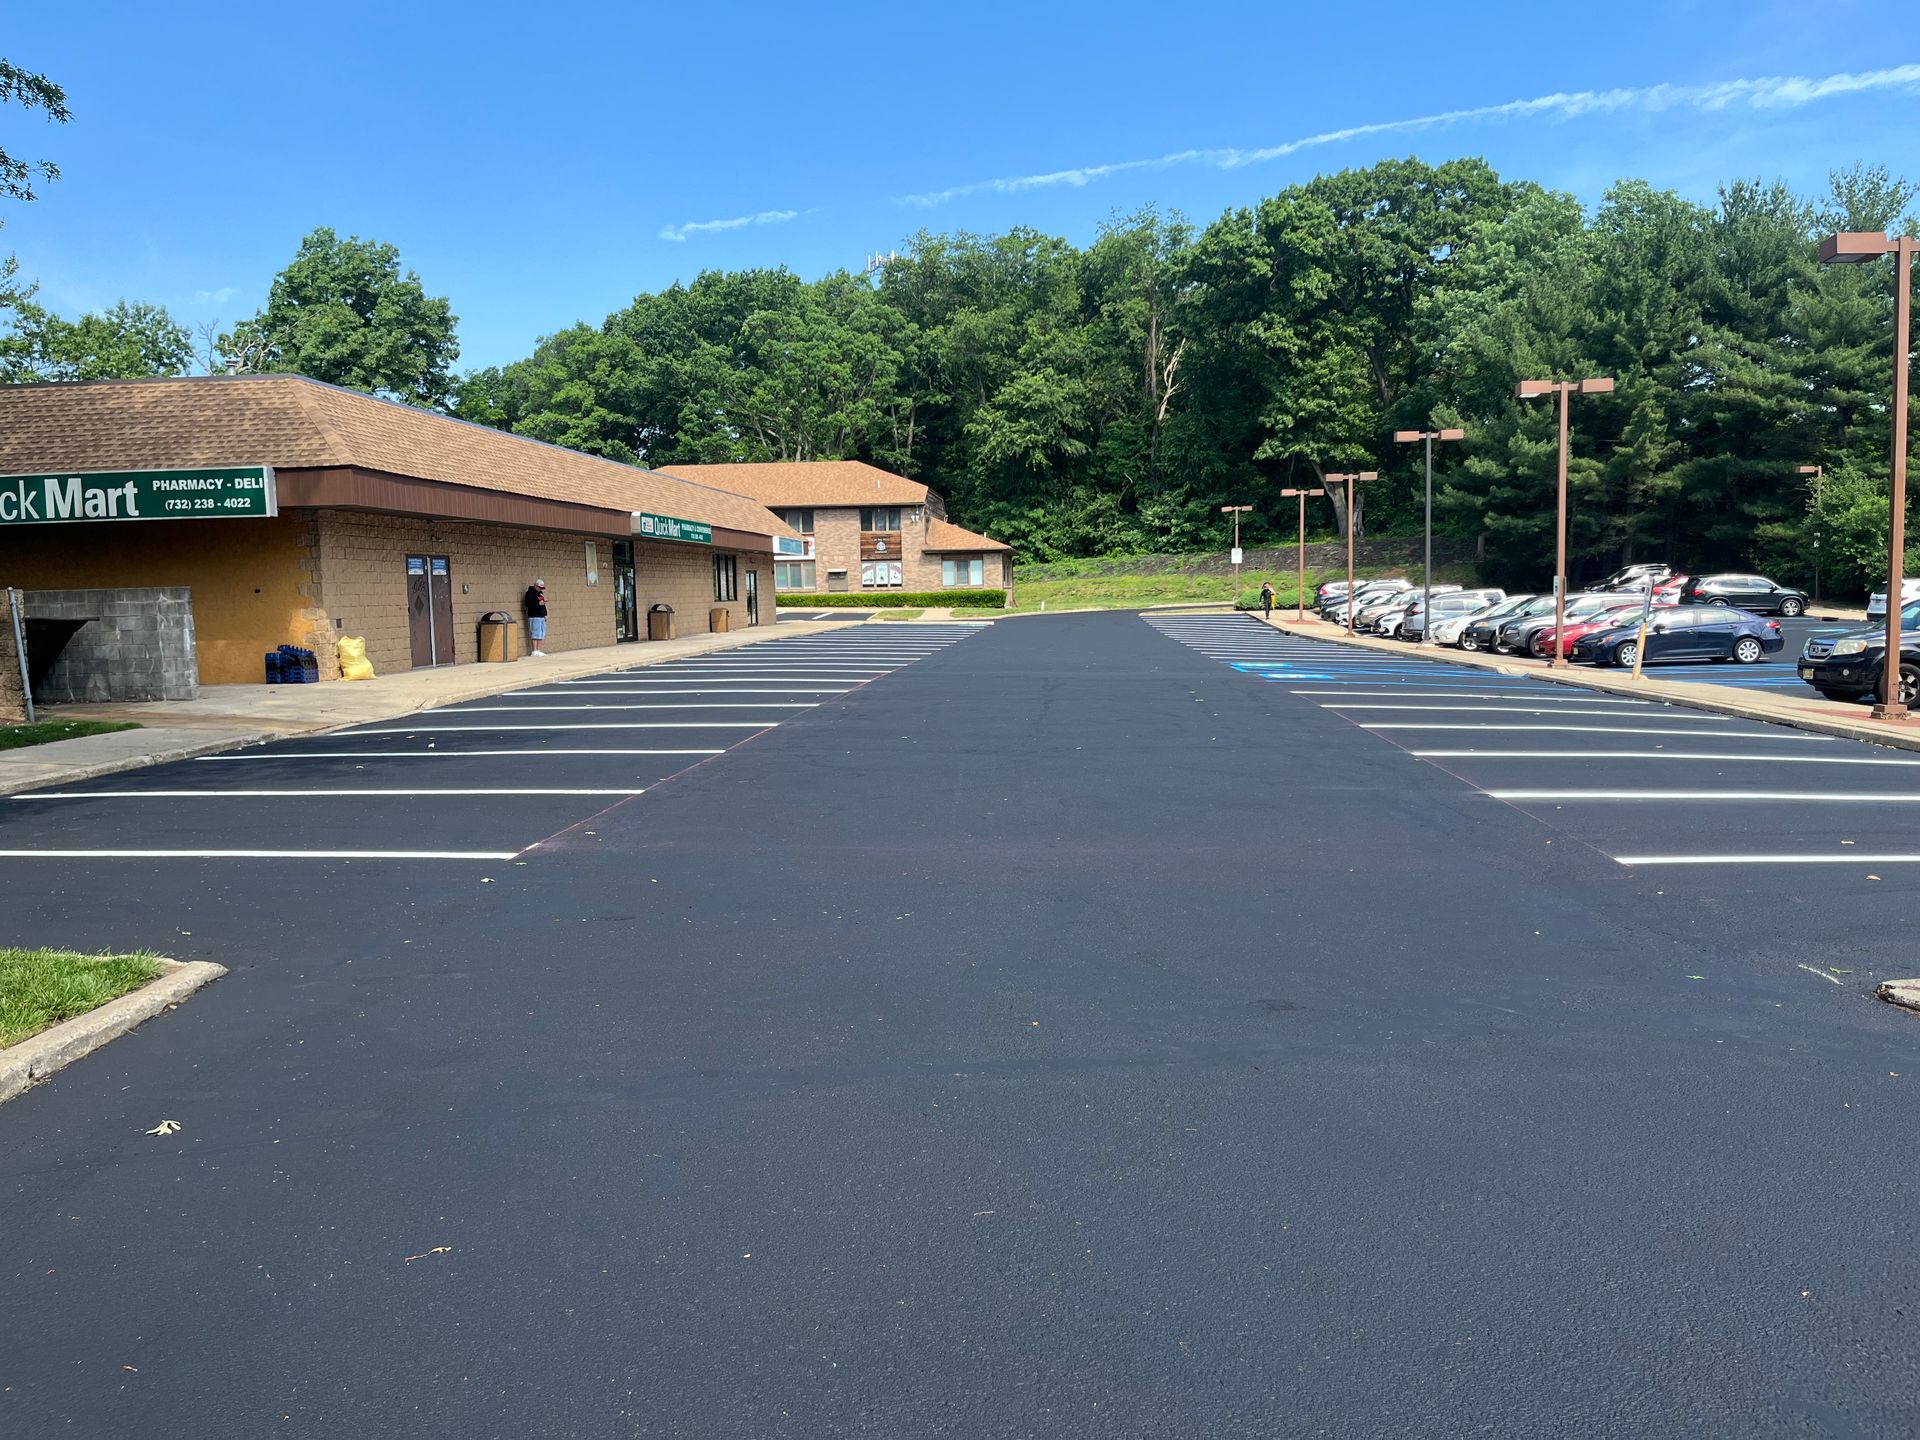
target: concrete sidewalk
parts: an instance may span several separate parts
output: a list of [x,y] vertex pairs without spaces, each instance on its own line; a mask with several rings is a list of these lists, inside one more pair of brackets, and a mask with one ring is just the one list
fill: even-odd
[[[518,689],[760,643],[780,637],[779,627],[769,624],[735,632],[588,648],[500,664],[468,664],[405,672],[362,682],[331,681],[310,685],[226,685],[205,687],[194,701],[39,707],[39,719],[136,720],[143,728],[0,752],[0,796],[288,737],[312,734],[380,721]],[[808,629],[815,634],[841,627],[825,624]]]
[[1909,750],[1920,750],[1920,721],[1874,721],[1869,708],[1811,697],[1772,694],[1655,677],[1664,670],[1670,673],[1674,667],[1650,667],[1636,683],[1630,672],[1579,665],[1554,669],[1545,664],[1439,646],[1420,647],[1393,640],[1347,635],[1343,626],[1326,622],[1310,614],[1304,621],[1277,613],[1265,622],[1286,633],[1384,652],[1403,658],[1425,658],[1506,675],[1655,700],[1709,712],[1791,726],[1803,730]]

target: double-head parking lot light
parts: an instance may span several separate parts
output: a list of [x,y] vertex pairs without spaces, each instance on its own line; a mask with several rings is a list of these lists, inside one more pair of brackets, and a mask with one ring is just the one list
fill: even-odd
[[1427,645],[1432,622],[1431,609],[1432,587],[1432,507],[1433,441],[1458,441],[1464,439],[1464,430],[1455,428],[1432,431],[1406,430],[1394,432],[1395,443],[1425,442],[1425,558],[1423,604],[1423,626],[1419,644]]
[[1804,476],[1812,476],[1814,506],[1816,511],[1815,532],[1813,539],[1813,601],[1817,606],[1820,602],[1820,565],[1821,535],[1818,528],[1819,524],[1818,508],[1822,498],[1824,474],[1824,467],[1820,465],[1804,465],[1797,466],[1797,473]]
[[1230,513],[1233,517],[1233,540],[1230,560],[1233,573],[1233,606],[1237,608],[1240,584],[1240,568],[1243,556],[1240,537],[1240,516],[1254,508],[1250,505],[1225,505],[1221,507],[1222,513]]
[[1311,497],[1323,497],[1327,493],[1324,488],[1310,489],[1300,489],[1288,488],[1281,491],[1282,497],[1297,497],[1298,507],[1297,572],[1297,618],[1304,621],[1304,589],[1305,499]]
[[1324,483],[1337,483],[1346,485],[1347,513],[1347,582],[1346,629],[1350,637],[1354,632],[1354,539],[1357,526],[1357,484],[1378,479],[1377,472],[1361,471],[1357,472],[1328,472],[1323,477]]
[[1550,665],[1557,668],[1569,663],[1559,637],[1564,632],[1567,577],[1567,531],[1569,432],[1569,400],[1573,394],[1588,395],[1611,393],[1616,385],[1610,377],[1592,377],[1575,381],[1536,380],[1519,382],[1516,388],[1516,398],[1530,399],[1553,395],[1558,396],[1558,496],[1556,530],[1555,639]]
[[1912,271],[1917,242],[1911,235],[1894,237],[1875,232],[1842,232],[1823,239],[1818,252],[1822,264],[1865,263],[1891,254],[1895,259],[1895,304],[1892,427],[1890,466],[1889,583],[1887,593],[1886,655],[1883,665],[1882,697],[1871,713],[1876,719],[1905,720],[1908,715],[1901,684],[1901,635],[1900,618],[1906,566],[1904,558]]

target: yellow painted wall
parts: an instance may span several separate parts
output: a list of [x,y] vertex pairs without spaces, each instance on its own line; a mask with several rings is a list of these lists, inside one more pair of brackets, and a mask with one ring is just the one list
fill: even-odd
[[186,586],[191,590],[200,681],[204,684],[261,682],[264,652],[281,643],[312,645],[317,611],[314,523],[310,515],[295,514],[271,518],[0,527],[0,583],[27,590],[144,586]]

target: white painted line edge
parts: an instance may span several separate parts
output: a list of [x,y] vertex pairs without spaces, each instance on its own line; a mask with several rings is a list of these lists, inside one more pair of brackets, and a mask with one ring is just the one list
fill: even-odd
[[23,850],[0,850],[0,859],[271,859],[506,861],[518,859],[522,852],[267,850],[226,850],[97,849],[87,850],[53,849]]
[[16,794],[10,797],[14,801],[55,800],[187,798],[400,797],[406,798],[447,796],[471,797],[492,796],[633,796],[645,793],[645,787],[623,788],[466,788],[274,789],[103,791],[50,791]]

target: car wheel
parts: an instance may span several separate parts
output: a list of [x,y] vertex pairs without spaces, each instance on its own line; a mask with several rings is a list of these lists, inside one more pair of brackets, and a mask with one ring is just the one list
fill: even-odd
[[1478,640],[1464,635],[1458,643],[1462,651],[1476,652],[1480,649]]
[[1903,663],[1900,668],[1898,688],[1900,704],[1911,706],[1920,698],[1920,666]]
[[1710,599],[1706,602],[1711,605],[1730,608],[1731,604],[1730,600],[1724,597],[1715,597]]
[[1760,640],[1747,635],[1737,640],[1733,647],[1732,659],[1741,664],[1754,664],[1762,658],[1764,652]]
[[1638,643],[1634,641],[1625,641],[1612,652],[1611,660],[1613,664],[1622,668],[1630,668],[1636,663],[1639,653]]
[[1804,613],[1805,607],[1804,602],[1797,598],[1787,598],[1781,602],[1779,613],[1783,618],[1796,618]]

